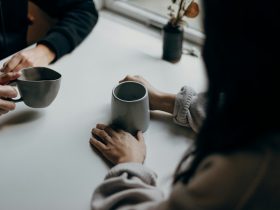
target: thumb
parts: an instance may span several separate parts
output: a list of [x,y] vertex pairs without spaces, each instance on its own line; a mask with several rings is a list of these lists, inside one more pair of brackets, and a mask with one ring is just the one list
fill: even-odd
[[123,79],[119,81],[119,83],[131,80],[131,76],[130,75],[126,75]]

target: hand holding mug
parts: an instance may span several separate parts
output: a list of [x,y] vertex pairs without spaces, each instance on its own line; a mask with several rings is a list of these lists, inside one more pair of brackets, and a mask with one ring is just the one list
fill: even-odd
[[22,101],[28,106],[34,108],[43,108],[49,106],[57,96],[60,86],[61,78],[61,74],[53,70],[46,67],[32,67],[26,68],[21,70],[21,76],[17,80],[13,81],[17,86],[21,97],[18,99],[7,99],[14,102],[18,102]]
[[142,77],[138,75],[133,76],[129,75],[128,74],[125,78],[120,81],[120,82],[129,81],[133,81],[138,82],[144,85],[148,91],[149,99],[149,106],[151,110],[159,110],[167,112],[171,114],[173,114],[174,107],[176,96],[175,94],[166,93],[161,91],[160,91],[152,86],[147,80]]
[[7,98],[13,98],[17,96],[17,91],[12,86],[6,85],[8,82],[17,79],[20,75],[20,73],[14,72],[9,72],[11,73],[4,74],[0,74],[0,115],[4,114],[10,111],[15,109],[16,106],[15,103],[5,100]]
[[148,128],[150,119],[149,104],[148,92],[144,85],[138,82],[130,81],[126,81],[120,83],[114,87],[112,92],[111,107],[111,120],[112,120],[111,124],[120,129],[122,129],[134,135],[138,131],[145,132]]
[[11,72],[15,72],[19,71],[24,68],[42,66],[47,66],[50,62],[54,60],[55,56],[55,54],[46,46],[42,44],[40,44],[35,47],[30,49],[23,50],[17,53],[13,56],[8,61],[4,63],[3,67],[1,69],[2,72],[6,73]]
[[153,110],[158,110],[158,109],[157,105],[161,94],[161,92],[155,88],[145,79],[141,76],[137,75],[133,76],[131,75],[127,75],[125,78],[120,81],[120,82],[131,81],[138,82],[144,85],[148,91],[149,103],[150,109]]

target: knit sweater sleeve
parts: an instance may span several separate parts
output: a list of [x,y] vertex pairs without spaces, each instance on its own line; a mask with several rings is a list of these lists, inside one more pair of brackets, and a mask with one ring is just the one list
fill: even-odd
[[269,164],[271,159],[270,154],[256,154],[256,152],[246,152],[248,151],[227,155],[214,154],[206,158],[200,163],[191,179],[186,183],[180,180],[174,184],[169,196],[164,198],[162,193],[155,185],[156,174],[141,164],[135,163],[125,163],[117,165],[111,169],[105,179],[96,189],[93,195],[91,204],[92,210],[187,210],[240,209],[250,200],[250,199],[261,182]]
[[177,95],[176,97],[173,115],[174,122],[180,125],[192,128],[195,132],[198,132],[206,116],[206,107],[207,103],[206,98],[206,93],[201,93],[197,94],[191,87],[185,86],[184,86]]
[[71,52],[72,50],[82,42],[91,31],[96,24],[98,19],[98,13],[92,0],[47,0],[49,1],[41,0],[31,0],[36,4],[43,10],[52,17],[56,18],[58,20],[56,24],[49,30],[45,37],[38,41],[38,44],[43,44],[49,47],[56,54],[55,61],[64,55]]
[[163,200],[163,194],[156,186],[156,181],[157,175],[152,171],[141,164],[135,163],[122,163],[124,164],[119,164],[112,168],[108,173],[103,182],[94,192],[91,205],[93,210],[101,210],[120,209],[122,210],[127,208],[131,209],[131,205],[133,205],[133,209],[138,209],[137,206],[138,205],[142,206],[139,209],[149,209],[159,203]]

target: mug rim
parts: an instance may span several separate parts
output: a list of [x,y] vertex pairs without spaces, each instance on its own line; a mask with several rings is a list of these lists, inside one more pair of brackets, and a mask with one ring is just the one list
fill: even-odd
[[33,82],[35,83],[45,81],[56,81],[61,79],[62,75],[56,71],[50,68],[46,67],[27,67],[22,69],[21,68],[20,72],[25,70],[34,69],[39,69],[51,71],[57,74],[58,75],[57,79],[42,80],[38,81],[28,80],[19,78],[21,77],[21,75],[18,79],[17,77],[17,81],[29,82]]
[[[142,83],[134,81],[126,81],[122,82],[118,83],[120,84],[115,85],[112,91],[112,96],[113,94],[114,98],[118,99],[118,100],[123,102],[130,103],[137,102],[143,100],[146,96],[147,98],[148,91],[147,89]],[[140,85],[145,89],[145,93],[144,96],[138,99],[134,100],[126,100],[120,99],[117,95],[116,97],[115,90],[119,85],[123,84],[125,83],[135,83]]]

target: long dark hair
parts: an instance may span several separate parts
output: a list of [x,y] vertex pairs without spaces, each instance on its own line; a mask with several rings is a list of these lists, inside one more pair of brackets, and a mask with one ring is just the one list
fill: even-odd
[[280,105],[279,101],[280,91],[280,77],[278,77],[280,70],[280,34],[279,13],[280,9],[278,1],[269,1],[269,3],[259,0],[250,0],[246,1],[242,0],[204,0],[205,18],[204,22],[206,38],[203,54],[209,80],[207,117],[195,141],[195,148],[192,154],[188,154],[182,161],[183,162],[193,154],[194,158],[189,169],[176,175],[174,182],[181,180],[187,182],[203,159],[207,156],[214,153],[224,154],[228,154],[236,151],[249,149],[260,144],[268,146],[269,142],[264,141],[264,137],[268,134],[280,131]]

